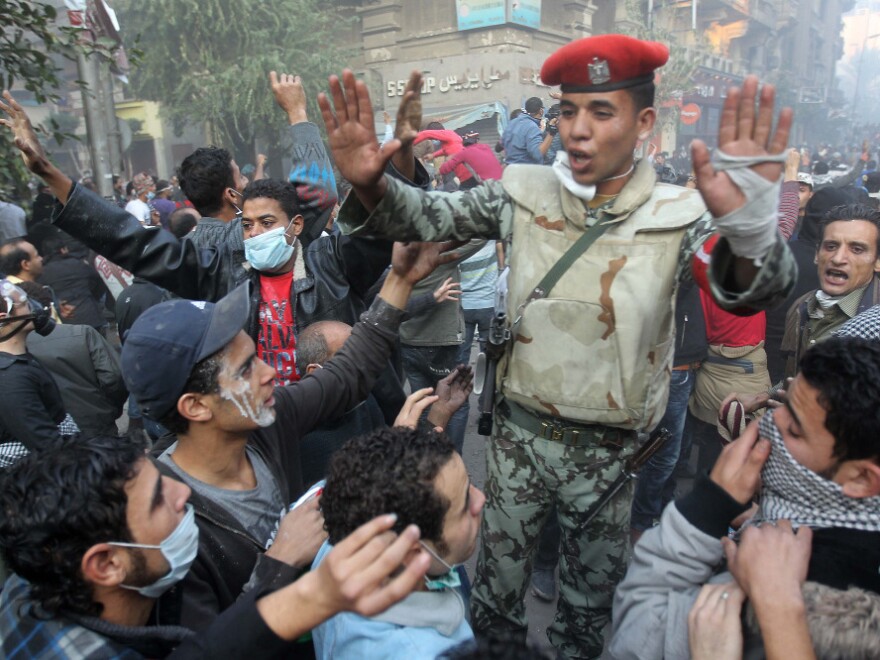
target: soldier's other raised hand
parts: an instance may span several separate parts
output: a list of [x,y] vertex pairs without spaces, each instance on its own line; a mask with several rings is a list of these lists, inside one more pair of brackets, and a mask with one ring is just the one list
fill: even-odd
[[[758,93],[759,82],[756,76],[747,76],[741,88],[730,88],[722,111],[718,137],[718,148],[729,156],[744,157],[776,156],[783,152],[787,144],[794,114],[790,108],[784,108],[780,111],[775,131],[773,127],[775,98],[775,88],[771,85],[764,85]],[[719,218],[743,206],[746,201],[745,194],[725,172],[716,171],[711,162],[708,148],[704,142],[696,139],[692,145],[692,159],[697,180],[697,185],[708,208],[714,217]],[[779,162],[762,162],[750,168],[769,181],[776,181],[780,176],[783,165]],[[759,106],[756,113],[756,98]]]

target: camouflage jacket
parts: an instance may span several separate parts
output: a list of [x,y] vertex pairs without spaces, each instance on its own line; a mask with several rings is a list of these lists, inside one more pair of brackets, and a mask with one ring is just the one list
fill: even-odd
[[[534,315],[529,329],[524,315],[519,340],[498,370],[501,393],[524,405],[565,419],[629,428],[650,428],[665,406],[673,329],[672,317],[676,284],[692,275],[693,261],[710,262],[706,273],[714,299],[725,309],[765,309],[783,300],[794,279],[797,268],[782,238],[777,241],[747,291],[737,293],[723,288],[735,261],[726,241],[720,240],[708,256],[700,247],[716,230],[697,193],[681,188],[655,183],[654,171],[644,162],[618,196],[608,204],[591,210],[559,184],[551,170],[542,166],[510,166],[501,179],[458,194],[428,193],[405,188],[388,179],[388,192],[371,215],[351,195],[338,218],[347,231],[403,240],[514,236],[509,310],[514,318],[525,295],[583,231],[597,221],[613,225],[564,276]],[[540,343],[541,349],[517,350],[526,342]],[[517,365],[517,351],[525,360]],[[532,260],[542,264],[532,269]]]

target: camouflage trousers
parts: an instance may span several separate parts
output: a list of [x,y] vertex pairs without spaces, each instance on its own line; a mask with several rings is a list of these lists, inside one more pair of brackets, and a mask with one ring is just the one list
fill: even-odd
[[[493,438],[487,448],[486,502],[481,529],[481,546],[471,600],[472,627],[477,634],[499,634],[526,637],[524,596],[530,577],[538,535],[555,502],[561,527],[560,588],[556,617],[547,635],[562,658],[597,658],[602,652],[605,630],[609,627],[614,590],[626,571],[628,552],[628,530],[632,493],[632,482],[623,488],[584,530],[582,524],[585,513],[621,471],[623,450],[598,446],[589,440],[581,446],[570,446],[538,437],[496,414]],[[629,450],[635,435],[625,443]]]

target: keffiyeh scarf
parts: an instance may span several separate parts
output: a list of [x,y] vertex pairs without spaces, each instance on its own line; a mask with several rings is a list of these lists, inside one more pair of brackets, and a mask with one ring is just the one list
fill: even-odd
[[807,525],[813,528],[846,528],[867,531],[880,531],[880,496],[865,498],[852,498],[845,495],[841,486],[820,476],[797,462],[787,450],[780,432],[773,421],[773,411],[768,411],[759,422],[759,435],[771,442],[771,453],[762,470],[763,487],[761,493],[759,511],[749,523],[772,522],[784,519],[790,520],[795,525]]

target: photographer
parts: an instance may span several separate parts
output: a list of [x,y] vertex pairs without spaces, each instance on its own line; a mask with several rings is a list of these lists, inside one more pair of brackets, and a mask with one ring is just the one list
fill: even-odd
[[556,124],[560,115],[560,105],[557,103],[552,105],[546,113],[545,118],[546,118],[545,135],[553,135],[552,140],[548,149],[544,157],[544,165],[552,165],[556,158],[556,153],[562,149],[562,144]]

